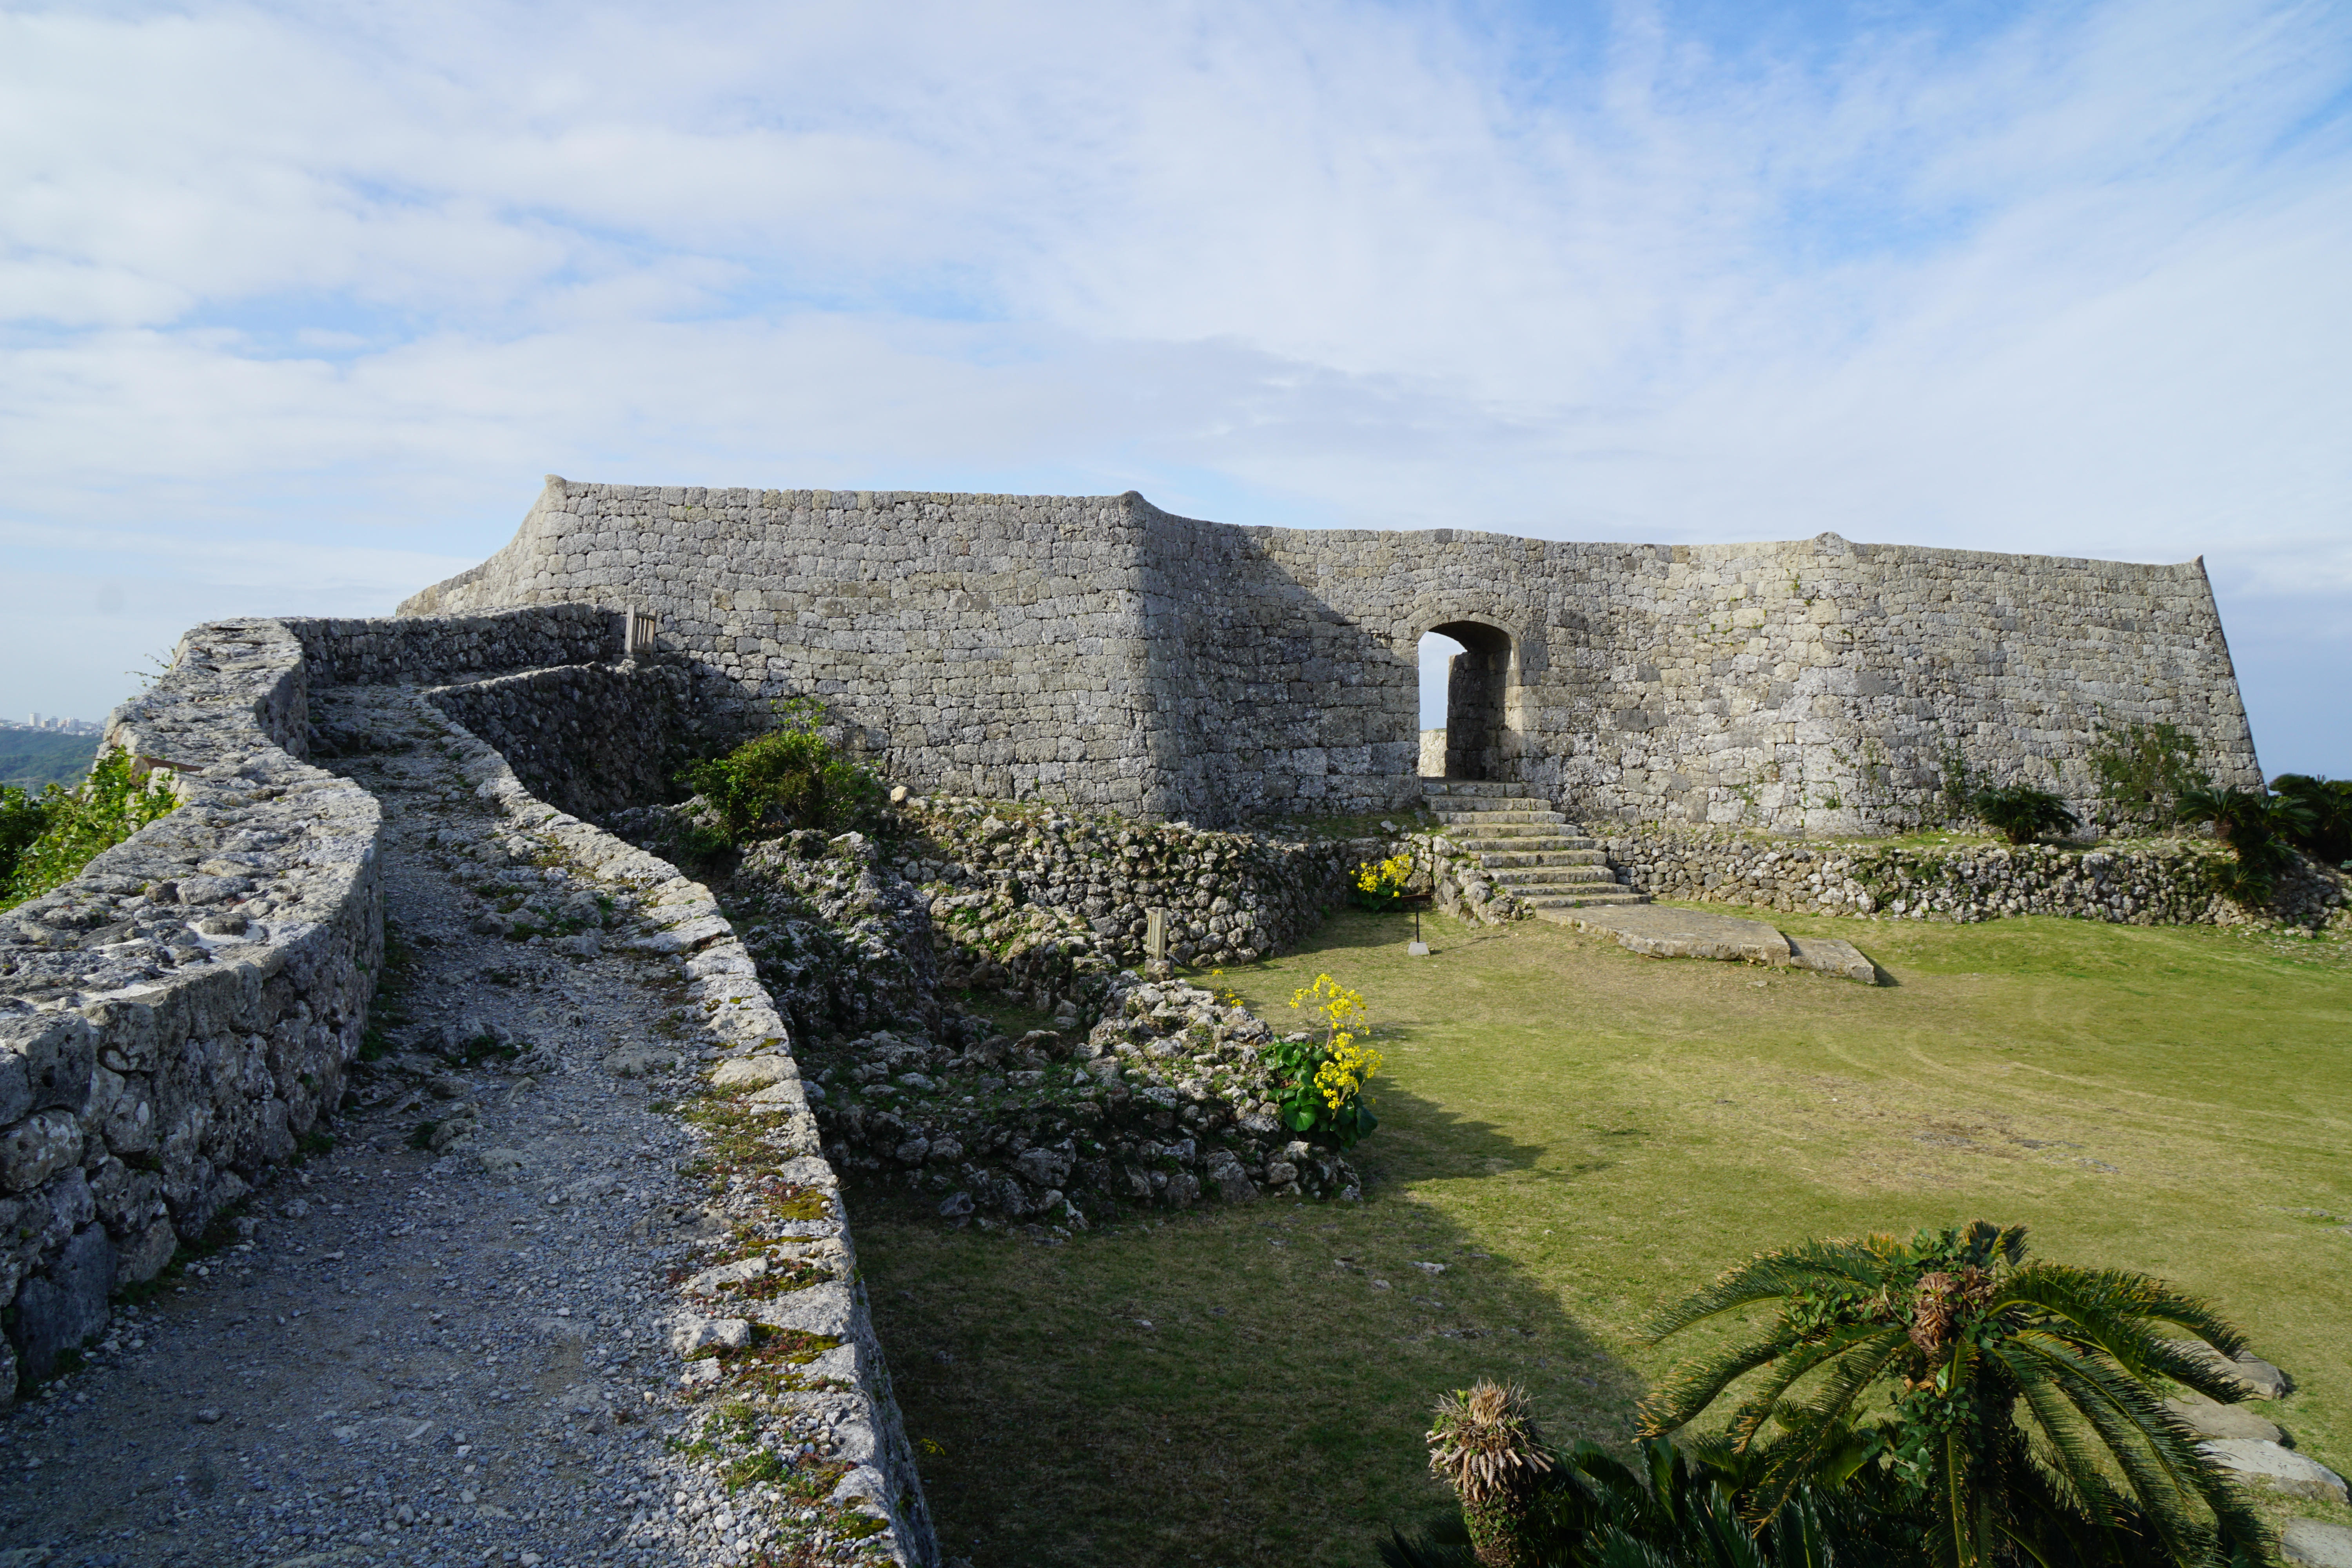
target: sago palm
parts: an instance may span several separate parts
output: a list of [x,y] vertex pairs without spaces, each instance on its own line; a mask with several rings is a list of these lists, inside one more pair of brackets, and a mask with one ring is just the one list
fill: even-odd
[[1977,1222],[1962,1229],[1811,1242],[1750,1258],[1652,1322],[1654,1340],[1748,1309],[1771,1307],[1774,1320],[1761,1335],[1685,1366],[1643,1407],[1645,1430],[1654,1435],[1686,1427],[1743,1384],[1731,1406],[1727,1442],[1756,1458],[1760,1473],[1742,1499],[1752,1521],[1769,1519],[1804,1485],[1833,1489],[1864,1464],[1883,1465],[1904,1484],[1927,1520],[1930,1561],[1948,1568],[1997,1563],[2217,1563],[2269,1558],[2268,1536],[2226,1478],[2198,1450],[2197,1438],[2164,1408],[2158,1379],[2185,1384],[2224,1403],[2242,1397],[2243,1386],[2158,1333],[2160,1325],[2186,1331],[2230,1358],[2242,1349],[2242,1336],[2210,1308],[2143,1274],[2026,1261],[2023,1229]]

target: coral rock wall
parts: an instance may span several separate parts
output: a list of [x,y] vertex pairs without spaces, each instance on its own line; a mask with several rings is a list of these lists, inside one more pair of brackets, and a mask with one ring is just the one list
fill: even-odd
[[1164,514],[1139,496],[1069,498],[636,487],[550,480],[513,541],[487,563],[412,598],[403,615],[440,617],[532,604],[646,608],[723,707],[804,693],[830,701],[889,773],[928,793],[1030,798],[1218,825],[1286,814],[1400,810],[1418,797],[1418,639],[1440,628],[1472,648],[1455,668],[1448,756],[1560,801],[1578,817],[1734,823],[1831,834],[1910,826],[1934,801],[1944,755],[1955,747],[1994,781],[2049,783],[2087,799],[2086,753],[2099,724],[2166,720],[2189,731],[2223,784],[2260,776],[2214,602],[2200,563],[2150,565],[1853,543],[1835,536],[1759,545],[1645,546],[1535,540],[1449,529],[1413,532],[1233,527]]
[[2027,913],[2136,924],[2243,924],[2272,917],[2315,927],[2345,918],[2347,878],[2299,856],[2268,915],[2250,912],[2221,895],[2214,877],[2232,858],[2214,844],[2165,840],[2089,849],[1980,844],[1911,847],[1769,842],[1742,836],[1647,832],[1603,837],[1600,845],[1626,884],[1661,899],[1732,903],[1786,911],[1972,921]]
[[15,1305],[0,1362],[0,1402],[15,1397],[19,1373],[39,1381],[107,1320],[111,1291],[152,1277],[269,1165],[286,1160],[339,1098],[344,1068],[357,1051],[382,943],[376,803],[355,784],[305,764],[308,689],[300,644],[279,622],[250,621],[200,626],[181,642],[171,674],[113,717],[108,739],[171,771],[183,806],[93,859],[75,881],[0,916],[0,1300]]

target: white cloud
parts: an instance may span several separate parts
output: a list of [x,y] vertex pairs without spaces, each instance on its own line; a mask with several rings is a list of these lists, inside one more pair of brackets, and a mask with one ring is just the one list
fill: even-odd
[[[478,558],[507,537],[542,471],[646,481],[1117,490],[1231,521],[1476,526],[1566,536],[1694,540],[1813,534],[2167,560],[2207,554],[2231,615],[2316,628],[2352,583],[2351,295],[2338,278],[2352,236],[2352,18],[2335,6],[2246,1],[2073,7],[1970,32],[1933,8],[1836,36],[1733,43],[1638,3],[1569,39],[1541,13],[1312,2],[1295,5],[682,6],[654,13],[474,5],[0,13],[0,465],[11,474],[9,548],[97,582],[125,538],[172,540],[198,583],[237,579],[388,605],[446,560]],[[2290,646],[2242,637],[2242,674],[2259,710],[2352,716]]]

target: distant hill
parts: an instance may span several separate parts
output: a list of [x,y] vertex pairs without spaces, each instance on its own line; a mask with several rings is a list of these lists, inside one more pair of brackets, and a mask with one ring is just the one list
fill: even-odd
[[70,786],[79,784],[88,773],[97,753],[100,737],[8,729],[0,731],[0,784],[35,791],[52,781]]

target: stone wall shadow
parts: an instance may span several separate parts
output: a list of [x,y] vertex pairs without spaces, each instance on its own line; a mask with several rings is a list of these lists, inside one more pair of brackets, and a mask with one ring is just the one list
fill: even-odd
[[[853,1186],[861,1260],[893,1369],[946,1553],[984,1568],[1019,1563],[1366,1564],[1391,1524],[1412,1531],[1447,1510],[1445,1496],[1426,1475],[1423,1434],[1435,1398],[1484,1376],[1527,1384],[1553,1438],[1624,1442],[1643,1382],[1546,1281],[1412,1188],[1428,1177],[1524,1178],[1546,1151],[1418,1096],[1391,1090],[1382,1097],[1382,1128],[1355,1152],[1376,1179],[1360,1203],[1268,1203],[1152,1215],[1046,1246],[1013,1236],[950,1232],[902,1188]],[[1567,1202],[1578,1173],[1544,1184]]]
[[1162,513],[1136,497],[1143,540],[1143,628],[1152,721],[1143,729],[1157,786],[1146,808],[1217,826],[1261,818],[1402,809],[1418,799],[1417,658],[1402,656],[1382,636],[1339,610],[1276,558],[1256,531]]

